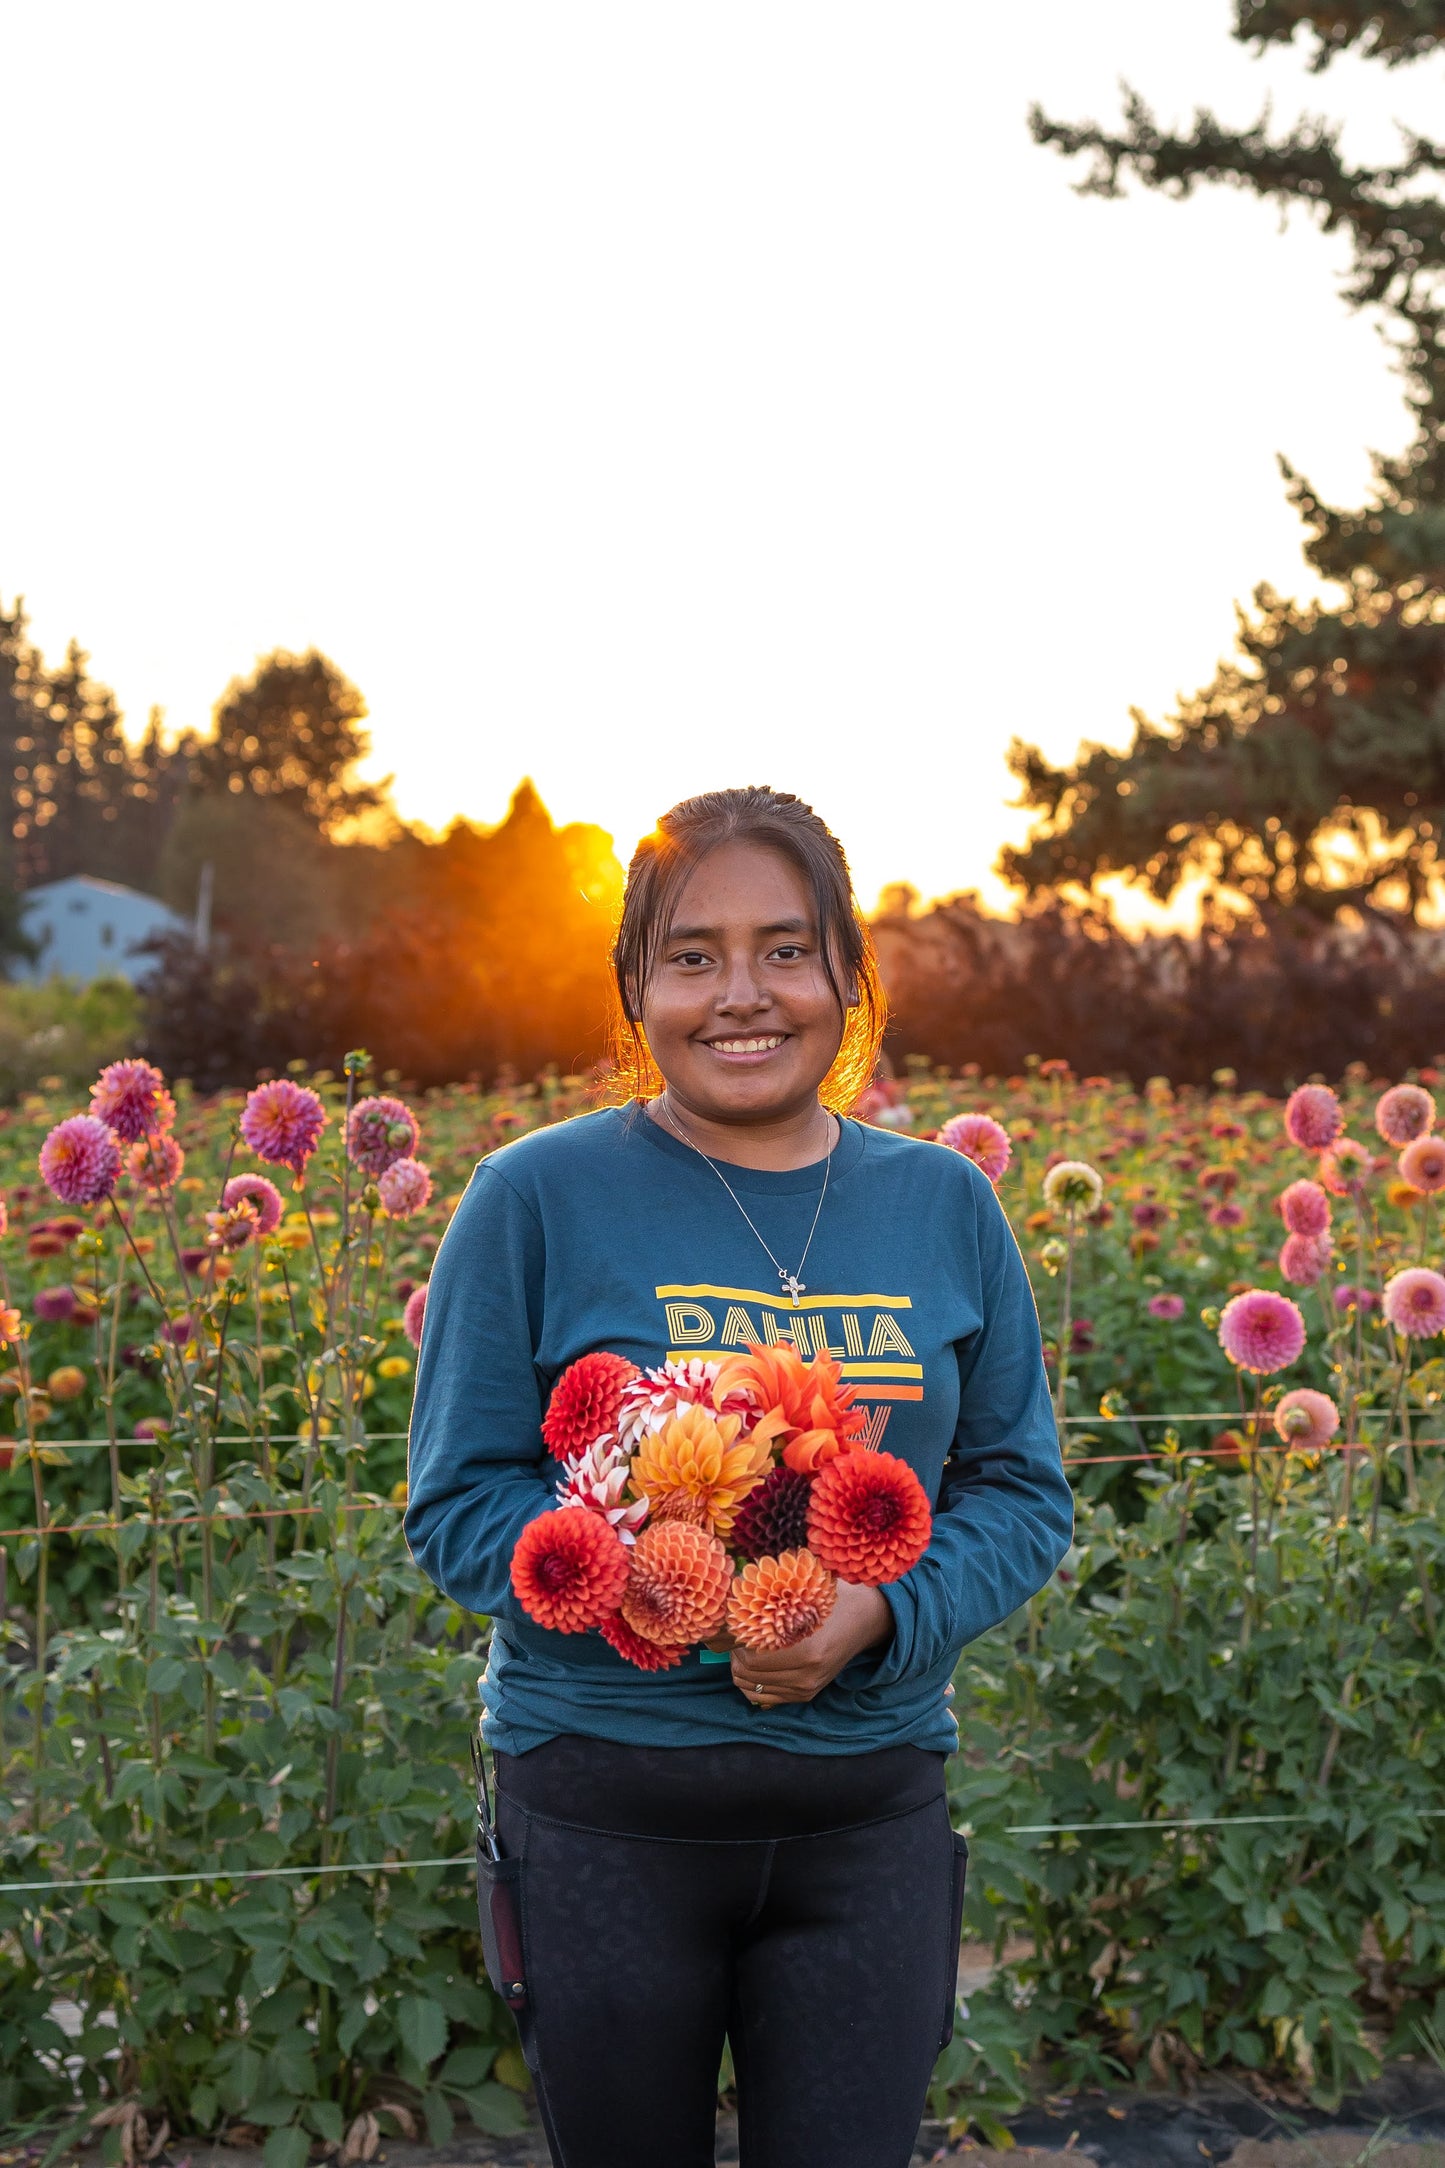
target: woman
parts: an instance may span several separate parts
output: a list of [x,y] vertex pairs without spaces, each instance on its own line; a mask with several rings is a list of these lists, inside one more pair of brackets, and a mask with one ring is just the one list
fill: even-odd
[[[528,1992],[521,2033],[557,2168],[700,2168],[713,2162],[715,2095],[724,2038],[733,2052],[744,2168],[903,2168],[911,2156],[933,2062],[952,2025],[957,1946],[950,1932],[953,1849],[942,1770],[958,1736],[948,1705],[958,1651],[1038,1590],[1067,1546],[1072,1524],[1028,1278],[990,1183],[962,1156],[849,1121],[845,1110],[872,1071],[884,1020],[881,988],[840,845],[796,797],[756,788],[708,793],[673,808],[633,856],[614,956],[630,1102],[530,1134],[481,1162],[445,1237],[430,1283],[412,1432],[407,1532],[418,1562],[451,1598],[495,1622],[482,1699],[496,1763],[503,1851],[519,1858]],[[693,1652],[680,1667],[645,1674],[595,1636],[561,1636],[533,1625],[511,1594],[508,1563],[522,1527],[551,1504],[556,1472],[538,1431],[552,1382],[581,1353],[606,1348],[649,1368],[672,1356],[709,1358],[782,1335],[836,1355],[868,1416],[867,1442],[908,1459],[935,1504],[931,1546],[913,1572],[883,1590],[844,1585],[824,1626],[781,1654]]]

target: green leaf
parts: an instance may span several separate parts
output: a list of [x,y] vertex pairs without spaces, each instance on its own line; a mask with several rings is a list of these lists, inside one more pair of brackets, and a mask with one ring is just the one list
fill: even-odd
[[310,2136],[300,2125],[293,2124],[272,2130],[265,2143],[263,2153],[264,2168],[306,2168],[310,2152]]
[[422,2067],[429,2067],[445,2050],[448,2030],[445,2012],[438,2003],[426,1997],[409,1995],[401,1998],[396,2007],[396,2023],[403,2044]]
[[340,2144],[344,2134],[344,2125],[341,2107],[334,2101],[328,2100],[318,2100],[308,2103],[303,2117],[313,2131],[322,2138]]
[[520,2133],[528,2127],[527,2107],[517,2092],[493,2082],[487,2082],[479,2087],[466,2090],[462,2095],[471,2118],[478,2128],[492,2136],[507,2136]]
[[422,2107],[426,2119],[428,2139],[435,2147],[447,2144],[453,2134],[455,2123],[454,2116],[443,2095],[439,2090],[432,2089],[423,2094]]
[[453,2091],[481,2085],[487,2079],[497,2052],[494,2045],[466,2045],[456,2049],[448,2056],[439,2076],[439,2083]]
[[370,2020],[370,2016],[361,1997],[357,1996],[348,2000],[337,2025],[337,2040],[341,2055],[349,2057]]

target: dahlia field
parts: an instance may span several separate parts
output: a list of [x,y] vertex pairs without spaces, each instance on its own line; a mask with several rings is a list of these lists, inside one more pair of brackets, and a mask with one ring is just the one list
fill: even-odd
[[[168,2130],[262,2145],[268,2168],[298,2168],[317,2149],[363,2158],[387,2132],[516,2129],[527,2084],[509,2017],[484,1984],[475,1932],[466,1747],[486,1626],[441,1600],[411,1565],[400,1534],[406,1420],[431,1255],[477,1157],[589,1103],[590,1080],[566,1077],[410,1096],[358,1052],[340,1074],[288,1075],[206,1101],[139,1061],[111,1064],[82,1106],[44,1088],[0,1116],[0,1397],[0,2126],[73,2136],[97,2119],[127,2160]],[[1445,2034],[1445,1820],[1441,1816],[1445,1286],[1434,1202],[1445,1186],[1432,1071],[1301,1086],[1286,1103],[1234,1090],[1131,1089],[1045,1060],[1006,1080],[915,1067],[866,1094],[863,1117],[965,1150],[995,1182],[1032,1272],[1079,1517],[1075,1550],[1028,1611],[966,1652],[957,1680],[956,1819],[974,1833],[969,1929],[997,1960],[937,2068],[934,2108],[987,2133],[1040,2074],[1068,2083],[1228,2062],[1258,2083],[1328,2098],[1379,2060]]]

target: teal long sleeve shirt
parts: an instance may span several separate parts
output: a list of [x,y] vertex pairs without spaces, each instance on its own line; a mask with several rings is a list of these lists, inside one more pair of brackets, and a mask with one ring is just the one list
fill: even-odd
[[[844,1120],[796,1307],[716,1170],[634,1106],[586,1115],[530,1134],[480,1163],[439,1248],[429,1286],[411,1431],[406,1531],[416,1562],[457,1604],[494,1622],[482,1694],[489,1740],[515,1754],[564,1732],[650,1746],[761,1742],[804,1753],[858,1752],[905,1743],[951,1752],[958,1737],[948,1703],[951,1675],[963,1645],[1015,1612],[1049,1577],[1072,1537],[1072,1497],[1061,1465],[1033,1295],[1010,1227],[986,1176],[951,1150]],[[867,1443],[903,1457],[919,1475],[935,1512],[931,1542],[919,1565],[883,1591],[892,1612],[892,1639],[856,1658],[811,1702],[758,1710],[732,1685],[729,1667],[689,1653],[679,1668],[643,1674],[599,1638],[542,1630],[522,1612],[509,1583],[511,1553],[523,1526],[552,1504],[560,1470],[541,1442],[540,1421],[558,1373],[588,1350],[611,1349],[648,1368],[670,1357],[710,1359],[786,1335],[806,1354],[833,1353],[867,1415]],[[824,1164],[777,1173],[718,1163],[778,1262],[795,1268],[818,1203]]]

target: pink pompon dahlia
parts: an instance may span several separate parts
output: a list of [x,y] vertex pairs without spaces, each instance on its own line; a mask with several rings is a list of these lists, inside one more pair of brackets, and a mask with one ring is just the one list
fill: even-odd
[[1390,1088],[1382,1094],[1375,1107],[1375,1123],[1380,1136],[1391,1145],[1401,1148],[1433,1129],[1436,1113],[1435,1101],[1429,1091],[1417,1084],[1405,1083]]
[[265,1162],[289,1166],[299,1179],[315,1149],[326,1120],[324,1105],[315,1090],[297,1084],[287,1077],[262,1083],[248,1094],[239,1123],[243,1141]]
[[949,1119],[938,1131],[937,1142],[972,1160],[995,1185],[1007,1169],[1013,1153],[1008,1131],[994,1119],[981,1113],[964,1113]]
[[378,1177],[378,1186],[382,1205],[391,1218],[405,1218],[422,1209],[430,1200],[432,1193],[431,1174],[426,1164],[408,1156],[394,1160]]
[[0,1237],[3,1237],[8,1230],[8,1204],[4,1198],[0,1196]]
[[1289,1233],[1279,1251],[1279,1267],[1282,1276],[1292,1284],[1304,1286],[1317,1284],[1327,1268],[1333,1250],[1328,1235],[1319,1236],[1300,1233]]
[[419,1349],[421,1342],[428,1287],[425,1282],[413,1290],[406,1302],[403,1313],[403,1330],[410,1343]]
[[39,1171],[51,1191],[61,1202],[75,1206],[90,1206],[111,1193],[121,1168],[120,1147],[108,1127],[93,1115],[75,1115],[53,1127],[39,1153]]
[[1428,1267],[1416,1267],[1397,1272],[1386,1282],[1383,1292],[1383,1310],[1386,1321],[1397,1331],[1410,1337],[1432,1337],[1445,1331],[1445,1277]]
[[123,1143],[132,1143],[146,1135],[169,1131],[175,1120],[175,1106],[159,1069],[143,1059],[123,1059],[105,1066],[90,1090],[92,1115],[115,1133]]
[[1185,1305],[1183,1297],[1176,1293],[1162,1292],[1151,1297],[1146,1305],[1149,1315],[1162,1322],[1176,1322],[1184,1315]]
[[1402,1150],[1398,1163],[1401,1177],[1414,1188],[1430,1195],[1445,1189],[1445,1137],[1420,1136]]
[[267,1178],[251,1173],[243,1173],[228,1180],[224,1186],[221,1199],[222,1207],[229,1208],[243,1200],[248,1201],[256,1210],[256,1232],[259,1237],[270,1236],[280,1223],[284,1210],[281,1194]]
[[1343,1113],[1337,1095],[1326,1085],[1306,1084],[1297,1088],[1287,1100],[1284,1117],[1286,1130],[1292,1141],[1303,1148],[1318,1151],[1327,1148],[1339,1134],[1343,1126]]
[[1252,1289],[1233,1298],[1223,1309],[1217,1335],[1227,1357],[1241,1369],[1258,1374],[1268,1374],[1292,1365],[1302,1351],[1306,1340],[1304,1320],[1299,1308],[1285,1296],[1265,1289]]
[[419,1139],[419,1126],[414,1115],[404,1102],[390,1095],[364,1098],[352,1108],[346,1124],[346,1151],[353,1163],[374,1178],[379,1178],[394,1162],[412,1157]]
[[131,1143],[126,1155],[126,1167],[133,1179],[155,1195],[181,1177],[185,1163],[185,1152],[173,1136],[167,1133],[155,1133]]
[[1336,1403],[1326,1394],[1310,1388],[1297,1388],[1284,1395],[1273,1411],[1272,1422],[1277,1435],[1288,1445],[1299,1451],[1314,1451],[1329,1443],[1340,1427],[1340,1415]]
[[1278,1198],[1278,1208],[1287,1230],[1292,1235],[1318,1236],[1329,1232],[1332,1214],[1328,1195],[1319,1183],[1304,1178],[1291,1183]]

